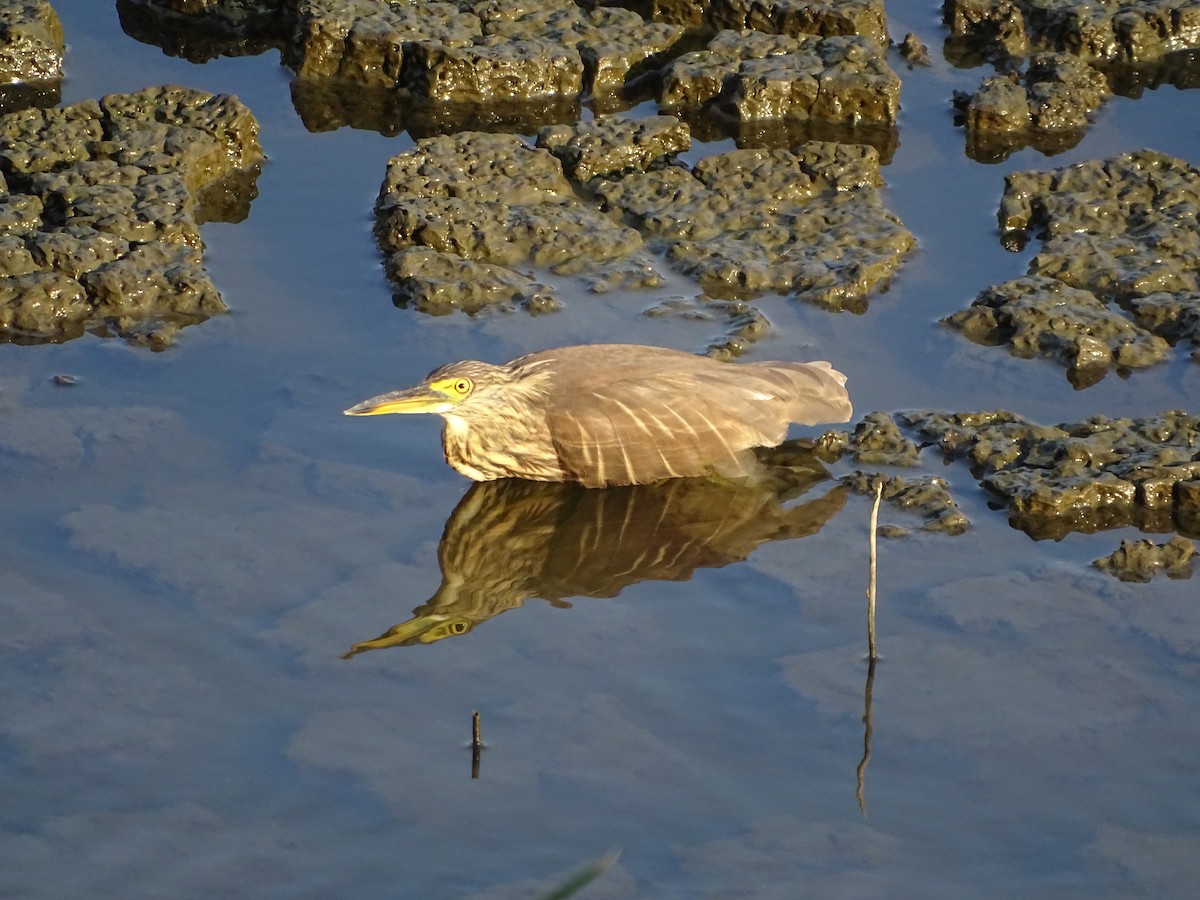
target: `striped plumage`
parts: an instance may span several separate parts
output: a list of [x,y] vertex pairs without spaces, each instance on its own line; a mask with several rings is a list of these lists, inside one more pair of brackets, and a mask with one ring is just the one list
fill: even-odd
[[379,396],[346,410],[348,414],[365,415],[389,412],[434,412],[444,417],[443,445],[448,464],[478,482],[511,476],[544,481],[577,481],[589,487],[644,483],[714,472],[728,476],[744,475],[753,459],[752,448],[777,445],[785,438],[789,423],[812,424],[847,421],[852,414],[844,377],[825,362],[766,362],[734,364],[669,349],[635,345],[583,345],[536,352],[499,366],[475,361],[456,362],[432,372],[418,388]]

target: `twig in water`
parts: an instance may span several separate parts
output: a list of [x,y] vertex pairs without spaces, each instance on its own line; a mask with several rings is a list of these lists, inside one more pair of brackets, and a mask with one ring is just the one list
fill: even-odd
[[870,558],[869,569],[869,583],[867,592],[868,604],[868,637],[869,659],[873,662],[877,659],[875,622],[877,579],[877,544],[878,514],[883,488],[883,482],[882,477],[876,486],[876,493],[870,520],[869,551]]
[[474,710],[472,718],[472,739],[471,743],[472,753],[472,764],[471,775],[472,779],[479,779],[481,751],[483,747],[481,736],[480,713]]

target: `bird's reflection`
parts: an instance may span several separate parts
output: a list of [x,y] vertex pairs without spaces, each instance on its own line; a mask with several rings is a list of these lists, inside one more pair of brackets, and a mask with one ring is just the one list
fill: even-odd
[[565,597],[614,597],[629,585],[646,580],[684,581],[699,567],[720,567],[744,559],[762,542],[814,535],[844,504],[847,491],[839,485],[812,500],[792,502],[830,476],[809,450],[795,442],[761,453],[762,467],[752,480],[733,482],[698,478],[674,479],[656,484],[602,489],[512,479],[475,484],[462,498],[447,523],[438,549],[443,582],[431,599],[414,610],[414,617],[393,627],[375,639],[354,644],[344,658],[369,650],[434,641],[467,633],[477,624],[536,597],[566,607]]

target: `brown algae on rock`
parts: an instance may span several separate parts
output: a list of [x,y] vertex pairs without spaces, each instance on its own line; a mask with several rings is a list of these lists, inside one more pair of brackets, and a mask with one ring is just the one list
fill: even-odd
[[0,340],[23,343],[67,340],[89,329],[129,337],[154,331],[153,347],[165,347],[176,326],[198,322],[227,308],[204,269],[199,224],[207,219],[237,217],[250,200],[261,154],[254,117],[236,98],[177,87],[159,87],[48,110],[28,109],[0,117],[0,172],[5,190],[0,206]]

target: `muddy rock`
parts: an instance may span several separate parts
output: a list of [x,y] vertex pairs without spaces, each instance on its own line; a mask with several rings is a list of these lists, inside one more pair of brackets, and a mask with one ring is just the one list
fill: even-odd
[[395,302],[402,307],[412,306],[419,311],[435,315],[443,315],[458,310],[470,313],[477,313],[491,306],[523,308],[531,312],[555,312],[560,306],[551,289],[506,267],[472,260],[453,253],[422,247],[409,247],[394,252],[386,259],[385,270],[395,289]]
[[1192,572],[1192,559],[1196,554],[1196,547],[1192,541],[1177,535],[1164,544],[1156,544],[1150,540],[1122,541],[1119,548],[1108,556],[1092,561],[1095,567],[1123,581],[1147,583],[1158,573],[1163,572],[1173,579],[1191,578]]
[[949,491],[946,482],[937,476],[926,476],[912,478],[859,471],[843,477],[841,482],[857,493],[874,496],[879,484],[883,484],[882,499],[899,509],[920,514],[924,520],[921,526],[923,530],[940,532],[952,535],[960,535],[970,528],[970,521],[960,510]]
[[417,44],[413,46],[410,85],[418,94],[433,100],[478,103],[493,100],[524,100],[555,95],[575,96],[583,92],[584,76],[583,61],[576,50],[543,40],[509,40],[493,37],[465,47],[451,47],[434,43]]
[[1112,419],[1100,415],[1080,422],[1041,427],[1001,410],[979,413],[914,412],[898,416],[899,423],[914,428],[921,437],[936,442],[947,456],[966,459],[982,485],[1007,501],[1011,523],[1036,539],[1059,539],[1071,531],[1088,532],[1133,525],[1148,531],[1198,534],[1200,513],[1200,418],[1176,410],[1140,419]]
[[1085,62],[1065,54],[1043,54],[1033,58],[1024,76],[1014,71],[987,78],[975,94],[956,93],[955,101],[967,130],[968,156],[985,161],[999,161],[1029,143],[1043,152],[1059,152],[1078,141],[1089,122],[1090,115],[1105,102],[1110,93],[1107,80],[1100,72]]
[[858,424],[850,437],[848,448],[857,463],[867,465],[890,465],[912,467],[918,466],[919,449],[915,442],[905,436],[889,414],[877,411],[867,415]]
[[998,218],[1008,247],[1020,250],[1035,232],[1044,244],[1029,264],[1029,276],[984,290],[968,309],[943,320],[981,344],[1007,344],[1019,356],[1049,355],[1068,365],[1068,376],[1078,388],[1094,384],[1111,367],[1135,369],[1166,359],[1172,342],[1196,347],[1196,298],[1200,291],[1200,171],[1183,161],[1147,149],[1103,161],[1089,161],[1051,171],[1018,172],[1008,176]]
[[956,41],[992,59],[1027,56],[1036,51],[1062,50],[1086,60],[1150,61],[1171,53],[1200,47],[1200,11],[1191,0],[1142,0],[1136,4],[1112,0],[945,0],[942,14]]
[[[477,310],[485,297],[511,305],[514,286],[534,284],[525,274],[487,291],[461,280],[440,283],[448,262],[428,254],[407,253],[417,247],[509,269],[525,266],[548,268],[557,276],[581,278],[591,291],[659,287],[665,282],[657,267],[661,258],[698,280],[715,301],[743,300],[762,292],[792,293],[834,309],[864,309],[866,296],[885,282],[915,241],[881,203],[876,186],[880,183],[877,153],[869,147],[811,143],[793,153],[783,150],[736,151],[704,159],[690,171],[669,161],[686,143],[686,128],[668,117],[644,119],[616,116],[596,122],[544,130],[536,149],[511,136],[468,133],[424,140],[413,150],[392,159],[377,205],[377,237],[386,254],[406,252],[387,266],[403,282],[397,300],[426,310],[457,294],[463,299],[450,307]],[[737,321],[719,351],[734,354],[764,322],[743,312],[730,312]],[[563,165],[588,182],[586,187],[565,177]],[[434,266],[423,275],[415,266]]]
[[903,39],[897,48],[899,53],[907,62],[910,69],[914,66],[926,67],[931,65],[931,58],[928,48],[915,34],[910,32]]
[[900,80],[887,63],[882,47],[859,36],[830,37],[771,35],[753,31],[722,31],[702,50],[687,53],[668,64],[663,74],[658,102],[665,107],[706,106],[712,113],[736,120],[787,119],[814,120],[851,125],[893,126],[898,112]]
[[175,327],[200,321],[226,308],[204,269],[199,224],[237,206],[228,196],[231,182],[250,195],[261,154],[254,117],[235,98],[166,86],[88,101],[60,109],[23,111],[0,118],[0,171],[4,179],[0,212],[0,339],[23,343],[66,340],[89,330],[131,337],[152,332],[159,335],[153,346],[162,347]]
[[[461,309],[474,312],[486,304],[513,302],[546,311],[554,307],[547,288],[513,271],[516,266],[536,265],[569,276],[639,253],[644,247],[637,231],[615,222],[579,201],[557,158],[549,150],[530,147],[516,136],[466,132],[455,135],[430,138],[390,160],[376,206],[376,236],[388,259],[385,265],[397,288],[397,300],[427,311]],[[495,279],[495,284],[479,285],[480,275]],[[510,271],[502,277],[497,267]]]
[[407,53],[425,42],[446,49],[469,47],[482,37],[482,24],[479,17],[450,2],[408,3],[389,3],[376,0],[301,0],[296,4],[295,31],[284,59],[301,78],[332,77],[348,79],[366,85],[396,86],[400,84]]
[[648,22],[632,10],[601,7],[588,9],[567,0],[510,3],[487,0],[452,2],[382,2],[378,0],[301,0],[297,8],[296,29],[284,60],[303,78],[340,78],[362,84],[407,89],[417,96],[447,103],[498,102],[609,92],[622,86],[637,70],[647,68],[685,34],[683,27],[665,22]]
[[588,9],[569,1],[512,3],[505,0],[491,0],[479,6],[485,34],[513,40],[537,39],[573,48],[584,62],[586,70],[586,89],[593,94],[602,94],[620,88],[636,71],[646,69],[674,46],[686,32],[681,26],[665,22],[646,21],[634,11],[622,8],[598,6]]
[[1057,360],[1068,367],[1068,376],[1077,387],[1086,387],[1098,381],[1113,367],[1142,368],[1163,361],[1169,354],[1170,347],[1166,340],[1139,326],[1088,291],[1071,287],[1058,280],[1037,276],[1028,276],[987,288],[978,295],[969,308],[946,317],[943,321],[977,343],[988,345],[1006,344],[1013,354],[1025,358],[1043,356]]
[[49,0],[10,0],[0,7],[0,85],[36,81],[56,81],[61,79],[64,43],[61,23]]
[[717,358],[729,360],[743,355],[748,348],[771,330],[771,324],[762,311],[749,302],[734,300],[721,300],[704,295],[693,298],[677,297],[666,298],[645,311],[648,317],[674,316],[685,320],[704,322],[717,320],[726,323],[725,333],[708,344],[707,355]]
[[878,155],[871,147],[809,142],[793,152],[784,150],[737,150],[704,159],[689,171],[677,166],[595,184],[595,191],[605,210],[620,215],[663,252],[674,267],[696,279],[714,297],[733,298],[765,292],[788,293],[831,309],[864,310],[867,295],[885,283],[900,260],[916,243],[897,218],[884,208],[875,186],[879,183]]
[[1172,344],[1182,343],[1192,348],[1192,358],[1200,363],[1200,294],[1182,292],[1177,294],[1157,293],[1129,300],[1129,305],[1136,321],[1140,326],[1165,339]]
[[702,14],[698,17],[692,12],[688,24],[706,24],[719,29],[745,30],[750,29],[770,33],[795,35],[804,33],[825,36],[860,34],[882,48],[888,44],[886,16],[882,0],[713,0],[709,3],[681,2],[671,4],[669,0],[655,0],[665,6],[682,7],[686,18],[689,8],[702,7]]
[[616,115],[573,125],[548,126],[540,131],[536,145],[549,150],[560,160],[567,174],[575,180],[586,183],[599,176],[613,178],[663,165],[691,146],[690,132],[685,124],[673,116],[636,117],[625,115]]
[[1195,222],[1200,205],[1200,171],[1187,162],[1145,149],[1104,161],[1090,161],[1048,172],[1015,173],[1007,178],[999,222],[1010,238],[1020,240],[1036,229],[1045,236],[1043,248],[1031,262],[1030,273],[1048,276],[1112,300],[1124,301],[1159,292],[1200,292],[1200,230]]

